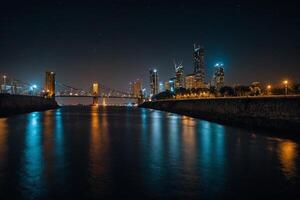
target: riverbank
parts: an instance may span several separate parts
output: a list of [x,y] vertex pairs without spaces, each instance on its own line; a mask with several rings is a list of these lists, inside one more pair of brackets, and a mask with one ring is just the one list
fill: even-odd
[[300,133],[300,96],[269,96],[267,97],[243,97],[221,98],[194,99],[176,100],[163,100],[150,102],[146,102],[140,105],[140,107],[160,110],[194,117],[229,125],[239,126],[254,129],[266,129],[290,131]]
[[47,110],[51,109],[55,109],[59,107],[55,99],[46,99],[42,97],[34,96],[14,95],[4,94],[0,94],[0,117],[6,117],[12,115],[26,113],[30,112]]

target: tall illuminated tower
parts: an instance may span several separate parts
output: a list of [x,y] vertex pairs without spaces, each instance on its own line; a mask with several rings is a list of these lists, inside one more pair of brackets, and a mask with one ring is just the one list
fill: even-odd
[[45,78],[45,84],[44,89],[47,95],[47,97],[52,98],[56,97],[55,96],[55,74],[56,73],[47,71],[45,75],[46,75]]
[[201,47],[194,44],[193,60],[194,70],[196,85],[197,89],[198,88],[204,87],[205,83],[205,72],[204,55],[204,48]]
[[215,71],[213,79],[214,83],[214,85],[218,92],[224,85],[224,68],[222,63],[217,63],[215,66]]
[[183,66],[182,64],[178,64],[178,66],[175,62],[175,69],[176,77],[175,84],[175,88],[184,88],[185,86],[185,79],[184,75]]
[[150,69],[149,74],[150,72],[150,97],[159,93],[159,80],[158,73],[157,69]]

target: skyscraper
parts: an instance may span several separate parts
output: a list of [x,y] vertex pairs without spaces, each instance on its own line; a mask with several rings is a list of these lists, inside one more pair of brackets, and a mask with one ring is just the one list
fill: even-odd
[[158,73],[157,69],[150,69],[149,74],[150,72],[150,97],[159,93],[159,80]]
[[169,81],[165,81],[164,86],[165,91],[170,90]]
[[159,84],[159,92],[163,92],[164,90],[164,85],[161,81]]
[[219,91],[221,87],[222,88],[224,85],[224,71],[223,64],[221,63],[217,63],[215,66],[215,71],[213,79],[214,85],[217,91]]
[[53,98],[55,95],[55,74],[56,73],[52,72],[47,71],[46,74],[45,81],[45,85],[44,89],[46,94],[47,94],[47,97]]
[[204,55],[204,48],[200,47],[201,46],[196,46],[196,44],[194,44],[193,60],[194,70],[196,85],[197,88],[201,88],[205,87],[205,72]]
[[183,69],[183,65],[181,64],[177,65],[175,62],[175,69],[176,77],[175,84],[175,88],[184,88],[185,86],[184,82],[185,82],[184,74]]
[[175,84],[176,78],[174,77],[175,78],[171,78],[169,81],[169,88],[171,92],[174,92],[175,88]]

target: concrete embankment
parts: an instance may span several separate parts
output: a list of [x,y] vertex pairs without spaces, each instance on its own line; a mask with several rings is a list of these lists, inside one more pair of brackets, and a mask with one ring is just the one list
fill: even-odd
[[290,131],[300,133],[300,96],[277,96],[275,97],[251,97],[217,98],[199,99],[177,100],[165,100],[150,102],[146,102],[140,105],[140,107],[154,109],[176,113],[194,117],[200,118],[225,124],[241,126],[249,128],[259,128]]
[[42,97],[32,96],[14,95],[4,94],[0,94],[0,117],[4,117],[15,114],[28,113],[26,112],[41,111],[50,109],[54,109],[59,107],[57,103],[54,99],[46,99]]

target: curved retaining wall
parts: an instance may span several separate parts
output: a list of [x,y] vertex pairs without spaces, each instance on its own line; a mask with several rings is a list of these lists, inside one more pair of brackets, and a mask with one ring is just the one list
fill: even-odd
[[46,99],[42,97],[33,96],[13,95],[5,94],[1,94],[0,97],[0,117],[3,117],[8,116],[13,114],[17,114],[29,112],[46,110],[50,109],[54,109],[59,107],[57,103],[54,99]]
[[278,97],[248,97],[218,98],[179,100],[164,100],[152,102],[146,102],[140,105],[140,107],[160,110],[196,117],[208,120],[233,125],[244,126],[250,128],[263,128],[281,130],[290,130],[300,132],[300,96],[284,96]]

